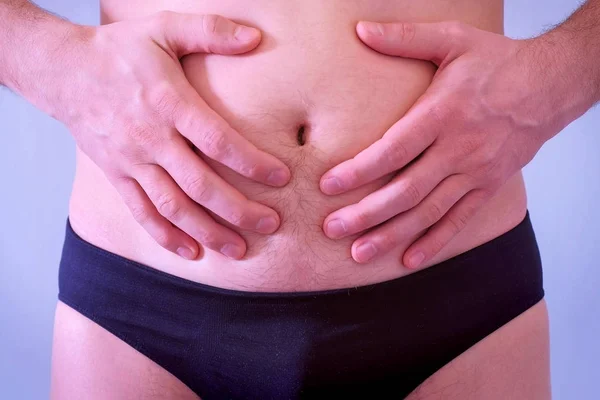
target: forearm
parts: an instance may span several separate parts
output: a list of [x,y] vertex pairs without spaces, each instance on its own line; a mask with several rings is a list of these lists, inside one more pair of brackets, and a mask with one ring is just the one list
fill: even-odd
[[569,17],[533,40],[537,42],[540,53],[540,74],[544,77],[546,85],[552,86],[557,89],[552,97],[554,102],[555,110],[562,109],[567,124],[583,114],[596,103],[600,101],[600,0],[588,0]]
[[57,73],[64,75],[66,66],[65,61],[66,56],[70,56],[69,44],[78,33],[78,26],[44,11],[28,1],[24,0],[0,0],[0,84],[8,87],[52,114],[52,110],[47,108],[51,96],[56,95],[55,88],[62,83],[56,81]]

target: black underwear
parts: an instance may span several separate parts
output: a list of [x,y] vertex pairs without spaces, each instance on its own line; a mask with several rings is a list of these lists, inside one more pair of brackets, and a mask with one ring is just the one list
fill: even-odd
[[98,248],[76,235],[68,221],[59,275],[60,300],[101,326],[173,374],[204,400],[231,399],[370,398],[403,398],[443,366],[482,339],[540,301],[544,296],[541,261],[528,211],[525,219],[510,231],[484,244],[436,265],[404,277],[368,286],[312,292],[263,293],[228,290],[197,283],[159,271]]

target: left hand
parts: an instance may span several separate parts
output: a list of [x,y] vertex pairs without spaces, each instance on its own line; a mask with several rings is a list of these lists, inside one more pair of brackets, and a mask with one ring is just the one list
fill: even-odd
[[363,185],[392,172],[398,172],[391,182],[358,202],[333,212],[324,221],[323,230],[328,237],[336,239],[361,232],[376,225],[383,224],[354,240],[351,256],[359,263],[370,261],[420,233],[427,232],[406,249],[402,262],[406,267],[415,268],[432,258],[463,229],[469,220],[509,178],[530,161],[544,143],[568,124],[549,104],[559,102],[548,93],[552,83],[543,80],[544,68],[550,68],[551,60],[543,60],[535,39],[515,40],[456,21],[432,23],[359,23],[356,31],[363,42],[380,53],[432,61],[438,68],[429,87],[405,115],[386,132],[383,137],[351,159],[336,166],[322,176],[320,186],[324,194],[339,194]]

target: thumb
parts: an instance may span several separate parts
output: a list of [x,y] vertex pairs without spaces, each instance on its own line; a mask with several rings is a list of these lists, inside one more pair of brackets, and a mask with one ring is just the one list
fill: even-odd
[[238,24],[221,16],[215,15],[185,14],[166,11],[157,14],[156,26],[159,30],[157,37],[162,37],[166,45],[180,57],[193,53],[239,54],[247,52],[255,48],[261,42],[261,34],[258,29]]
[[469,46],[471,41],[469,28],[467,24],[457,21],[450,21],[427,23],[398,22],[394,23],[381,23],[362,21],[356,27],[358,36],[366,45],[379,52],[384,54],[431,61],[439,66],[443,61],[454,54],[463,53]]

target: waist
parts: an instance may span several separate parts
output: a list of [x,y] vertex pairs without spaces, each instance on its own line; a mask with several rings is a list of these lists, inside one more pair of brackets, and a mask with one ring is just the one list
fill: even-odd
[[[514,229],[479,247],[417,274],[375,285],[296,293],[264,293],[231,291],[186,281],[108,253],[83,241],[67,226],[59,274],[59,296],[60,300],[122,339],[171,372],[202,397],[233,397],[232,387],[240,393],[234,398],[338,398],[343,391],[345,397],[354,398],[389,397],[390,391],[402,398],[436,371],[477,342],[540,301],[544,294],[542,267],[531,221],[527,216]],[[256,377],[256,370],[263,376],[278,376],[265,382]],[[486,355],[485,347],[477,349],[477,356]],[[153,340],[159,332],[161,341]],[[511,335],[505,331],[501,339]]]
[[[263,30],[263,40],[257,49],[243,56],[193,55],[182,59],[185,75],[207,103],[253,144],[284,161],[292,172],[292,181],[283,188],[272,188],[252,182],[205,157],[205,161],[228,182],[249,198],[273,208],[280,214],[282,223],[277,233],[265,236],[239,231],[249,246],[244,260],[233,262],[207,249],[198,261],[191,262],[178,258],[155,244],[131,216],[119,196],[96,166],[79,151],[70,212],[71,222],[75,231],[88,241],[112,252],[187,279],[227,288],[266,291],[326,289],[368,284],[409,274],[399,260],[409,241],[371,264],[359,265],[351,259],[350,246],[356,236],[340,240],[327,239],[321,228],[324,218],[334,210],[355,203],[387,182],[387,177],[343,195],[326,197],[319,191],[318,180],[326,170],[358,153],[381,137],[410,107],[426,89],[436,68],[429,62],[382,56],[361,44],[354,32],[354,24],[360,19],[413,19],[428,20],[458,18],[492,30],[501,30],[501,16],[479,8],[458,7],[450,14],[442,15],[443,6],[435,16],[429,11],[399,2],[388,10],[350,1],[338,9],[328,2],[312,9],[297,5],[281,9],[283,3],[248,11],[233,2],[192,2],[172,2],[168,9],[185,12],[216,13]],[[432,263],[463,252],[505,232],[522,220],[526,209],[523,184],[519,173],[484,208],[470,224]],[[110,1],[104,1],[103,21],[133,17],[128,6],[126,11]],[[140,7],[139,14],[166,8],[155,4],[156,8]],[[297,142],[298,128],[304,128],[304,145]]]

